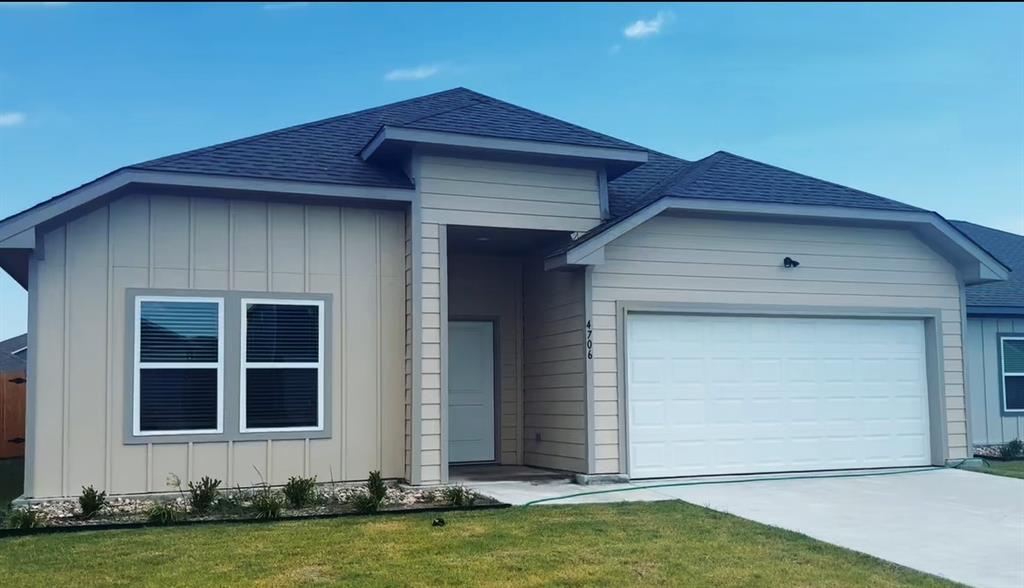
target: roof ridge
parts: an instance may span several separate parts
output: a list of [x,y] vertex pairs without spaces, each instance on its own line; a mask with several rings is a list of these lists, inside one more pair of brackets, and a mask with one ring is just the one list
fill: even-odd
[[207,153],[223,148],[255,140],[278,135],[302,129],[306,129],[348,118],[418,101],[425,99],[459,91],[478,94],[462,86],[450,89],[410,98],[378,106],[363,109],[355,111],[269,131],[204,147],[198,148],[129,165],[124,167],[131,168],[166,163],[202,153]]
[[404,121],[396,126],[403,126],[413,124],[435,116],[451,113],[466,108],[468,108],[483,103],[479,100],[460,106],[435,112]]
[[991,231],[997,232],[1019,239],[1024,239],[1024,235],[1001,229],[969,221],[959,220],[954,220],[950,219],[949,222],[957,224],[965,224]]
[[772,168],[780,171],[797,175],[813,180],[825,183],[842,189],[851,190],[858,193],[880,199],[895,204],[929,212],[936,212],[930,210],[907,204],[903,202],[882,196],[856,188],[840,184],[804,173],[784,168],[778,166],[725,151],[720,149],[716,154],[722,154],[756,164]]
[[513,109],[527,112],[540,117],[566,125],[590,135],[594,138],[609,140],[627,145],[640,150],[649,151],[646,147],[581,126],[563,119],[542,113],[538,111],[505,101],[471,90],[466,90],[483,98],[497,106],[508,110]]
[[[720,154],[725,153],[720,150],[696,161],[690,162],[684,168],[681,164],[682,169],[673,172],[661,181],[644,193],[638,200],[646,205],[648,202],[648,198],[657,193],[665,190],[671,186],[680,185],[684,186],[690,184],[716,165],[720,160]],[[660,198],[664,194],[657,196]]]

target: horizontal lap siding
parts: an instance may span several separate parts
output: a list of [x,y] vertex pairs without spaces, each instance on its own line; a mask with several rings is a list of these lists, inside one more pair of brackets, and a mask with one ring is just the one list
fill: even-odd
[[539,262],[530,262],[524,277],[524,351],[524,464],[578,472],[586,472],[586,381],[584,351],[585,345],[584,272],[544,272]]
[[458,225],[540,229],[567,231],[585,231],[597,225],[601,219],[597,171],[592,170],[519,163],[431,156],[425,156],[421,159],[418,186],[422,200],[424,222]]
[[[208,475],[230,484],[248,485],[264,479],[278,485],[292,475],[316,475],[320,480],[363,479],[370,469],[381,469],[387,477],[402,477],[403,344],[404,226],[401,212],[278,203],[138,194],[126,196],[44,234],[45,259],[33,261],[36,280],[29,290],[37,311],[34,325],[38,358],[30,439],[35,447],[27,493],[39,497],[73,495],[85,484],[116,494],[168,490],[165,479],[173,473],[185,482]],[[333,295],[332,428],[332,438],[264,441],[223,441],[126,445],[122,442],[125,399],[131,384],[125,380],[126,288],[166,288],[328,293]]]
[[[950,458],[966,456],[966,444],[959,285],[954,267],[907,231],[887,229],[659,216],[608,244],[605,263],[594,267],[592,280],[593,362],[596,472],[604,473],[620,472],[622,465],[619,460],[618,358],[616,301],[754,305],[763,304],[881,308],[925,308],[941,310],[948,437]],[[797,259],[801,265],[795,270],[784,270],[782,260],[786,255]]]
[[1002,410],[1003,404],[998,334],[1024,334],[1024,318],[993,318],[968,318],[966,333],[966,361],[972,444],[979,445],[1004,443],[1019,438],[1024,438],[1024,416],[1005,415]]
[[444,305],[442,271],[442,232],[446,228],[435,223],[422,223],[421,249],[422,255],[421,294],[421,368],[420,372],[421,386],[420,414],[413,417],[420,419],[420,482],[424,484],[435,484],[442,482],[442,404],[442,346],[446,344],[442,339],[442,309]]

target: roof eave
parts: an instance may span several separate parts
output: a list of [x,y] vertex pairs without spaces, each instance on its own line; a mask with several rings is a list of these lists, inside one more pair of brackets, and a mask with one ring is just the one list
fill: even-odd
[[639,149],[626,149],[578,145],[541,141],[501,138],[469,134],[406,128],[400,126],[386,125],[381,128],[359,153],[364,161],[384,161],[403,156],[415,145],[423,145],[447,149],[464,149],[486,151],[498,153],[572,160],[600,164],[606,171],[610,180],[648,162],[648,151]]
[[196,188],[250,192],[262,194],[279,194],[321,198],[336,198],[357,201],[370,201],[412,202],[415,197],[415,189],[390,188],[269,179],[122,168],[80,187],[0,221],[0,267],[27,289],[27,258],[37,246],[36,227],[73,214],[78,210],[114,192],[133,185],[162,186],[182,188]]
[[598,228],[601,232],[590,239],[586,237],[568,247],[564,252],[552,256],[552,265],[589,265],[588,260],[595,259],[594,254],[615,239],[657,215],[669,210],[703,214],[735,215],[797,219],[843,220],[849,222],[900,224],[913,227],[940,249],[944,256],[953,261],[965,283],[971,285],[1006,280],[1010,270],[994,257],[963,234],[937,213],[926,211],[900,211],[833,206],[751,202],[747,201],[672,197],[663,197],[631,214]]
[[1018,316],[1024,316],[1024,305],[1000,306],[987,306],[973,305],[967,304],[966,309],[968,317],[995,317]]

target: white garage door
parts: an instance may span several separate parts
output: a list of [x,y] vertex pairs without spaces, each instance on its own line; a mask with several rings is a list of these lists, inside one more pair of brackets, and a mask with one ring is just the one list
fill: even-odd
[[631,314],[627,324],[629,474],[635,478],[919,465],[930,464],[929,432],[924,325],[918,320],[836,319]]

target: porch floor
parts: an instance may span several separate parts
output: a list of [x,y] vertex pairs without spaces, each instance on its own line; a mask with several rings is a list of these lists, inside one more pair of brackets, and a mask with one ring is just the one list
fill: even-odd
[[449,469],[449,478],[452,483],[460,483],[503,482],[509,481],[520,482],[545,482],[566,481],[571,479],[571,474],[567,472],[515,465],[479,464],[471,464],[467,465],[452,465]]

